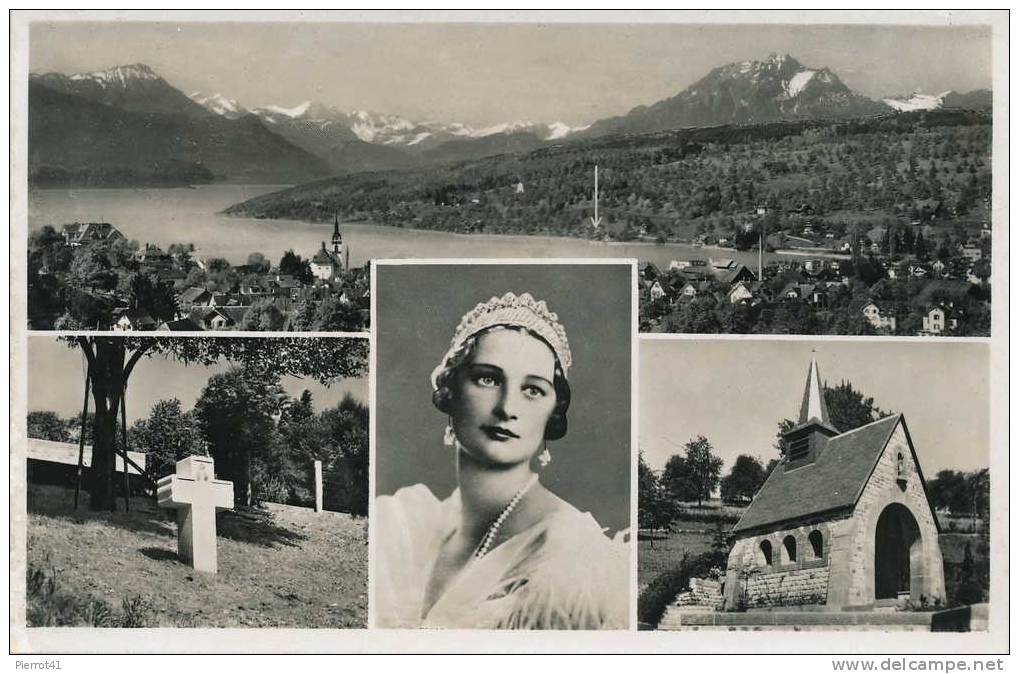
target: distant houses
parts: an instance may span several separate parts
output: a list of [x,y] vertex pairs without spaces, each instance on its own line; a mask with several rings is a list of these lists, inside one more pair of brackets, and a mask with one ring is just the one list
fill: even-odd
[[955,330],[958,326],[958,320],[951,315],[951,307],[941,304],[937,304],[929,309],[923,317],[923,333],[931,335],[941,335],[948,331]]
[[878,301],[870,300],[863,306],[861,310],[864,317],[876,330],[886,330],[894,333],[896,327],[896,318],[891,307],[887,306],[882,306]]
[[[651,305],[641,316],[641,330],[675,329],[666,326],[693,326],[706,331],[733,329],[756,331],[777,320],[779,332],[794,331],[807,315],[797,305],[809,307],[816,321],[802,329],[856,333],[860,330],[915,335],[984,334],[988,323],[990,265],[988,225],[948,230],[930,219],[946,207],[931,199],[915,204],[920,215],[908,224],[889,220],[864,232],[857,226],[847,233],[845,224],[802,218],[794,231],[787,227],[768,234],[768,248],[798,248],[796,254],[781,255],[762,268],[739,262],[740,257],[698,257],[670,261],[664,272],[651,263],[641,263],[641,297]],[[754,229],[753,219],[760,216],[750,213],[734,225],[737,235]],[[698,233],[694,245],[718,242],[720,232]],[[724,311],[725,305],[755,308],[734,320]]]
[[96,242],[121,240],[125,238],[122,233],[109,223],[81,223],[76,222],[63,225],[62,233],[68,246],[76,247]]
[[[148,241],[132,253],[127,249],[113,272],[118,275],[137,272],[164,294],[157,302],[159,309],[108,285],[73,285],[67,267],[58,270],[42,269],[40,273],[84,296],[90,297],[94,305],[103,307],[110,319],[91,325],[96,328],[117,331],[184,331],[233,330],[245,326],[245,318],[252,307],[267,312],[268,318],[259,317],[256,329],[267,329],[265,325],[293,326],[293,317],[299,308],[306,311],[305,318],[312,315],[320,303],[331,299],[350,307],[339,320],[348,321],[360,315],[357,325],[351,324],[349,329],[362,329],[368,322],[369,286],[367,268],[348,270],[349,252],[345,247],[335,218],[330,251],[323,242],[320,250],[304,262],[294,254],[292,264],[305,266],[300,278],[263,264],[209,267],[192,246],[174,245],[167,251]],[[75,223],[66,224],[59,228],[64,244],[74,251],[86,246],[126,240],[123,234],[109,223]]]

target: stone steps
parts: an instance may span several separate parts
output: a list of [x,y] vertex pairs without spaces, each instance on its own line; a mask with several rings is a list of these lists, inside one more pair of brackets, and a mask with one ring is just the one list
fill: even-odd
[[752,611],[744,613],[693,610],[689,607],[670,606],[659,625],[661,630],[678,629],[739,630],[844,631],[888,630],[899,631],[970,631],[986,629],[988,609],[985,604],[936,612],[836,611]]

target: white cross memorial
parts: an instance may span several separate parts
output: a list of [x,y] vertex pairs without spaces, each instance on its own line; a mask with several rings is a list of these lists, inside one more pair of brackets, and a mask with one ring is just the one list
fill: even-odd
[[158,480],[157,499],[160,507],[177,509],[178,531],[178,555],[196,570],[215,574],[217,570],[216,527],[215,511],[233,508],[233,482],[214,479],[214,462],[212,458],[201,456],[189,456],[176,463],[175,473]]

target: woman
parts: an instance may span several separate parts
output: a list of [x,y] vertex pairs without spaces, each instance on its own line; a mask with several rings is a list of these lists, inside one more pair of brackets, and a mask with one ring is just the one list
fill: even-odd
[[545,442],[565,436],[570,395],[567,377],[572,358],[566,335],[555,314],[529,294],[508,294],[477,306],[460,321],[445,357],[432,374],[433,404],[449,418],[444,441],[453,451],[459,489],[441,503],[426,486],[418,484],[376,500],[375,614],[377,626],[546,629],[627,629],[628,623],[629,554],[626,544],[608,539],[590,514],[582,513],[544,487],[538,471],[552,459]]

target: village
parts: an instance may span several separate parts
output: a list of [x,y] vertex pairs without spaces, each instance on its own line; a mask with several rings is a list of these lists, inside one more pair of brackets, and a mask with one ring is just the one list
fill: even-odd
[[[761,238],[759,231],[767,231],[768,209],[760,205],[736,232],[726,235],[698,234],[694,246],[710,246],[718,256],[671,261],[665,270],[650,262],[640,263],[641,332],[790,332],[812,334],[876,334],[948,336],[989,334],[990,272],[990,225],[984,224],[978,229],[959,226],[954,232],[915,220],[906,225],[893,223],[847,234],[845,226],[809,222],[794,234],[786,230]],[[752,244],[758,250],[756,269],[725,255],[726,247],[746,251]],[[937,203],[921,207],[936,210]],[[765,255],[778,258],[765,263]]]
[[290,250],[275,265],[261,253],[252,253],[244,265],[233,265],[223,258],[206,258],[190,244],[172,244],[165,250],[154,244],[129,241],[113,224],[102,222],[64,224],[59,231],[50,225],[34,233],[29,242],[29,327],[37,329],[91,329],[121,331],[364,331],[369,321],[370,293],[367,267],[350,269],[349,256],[336,220],[331,239],[306,259]]

